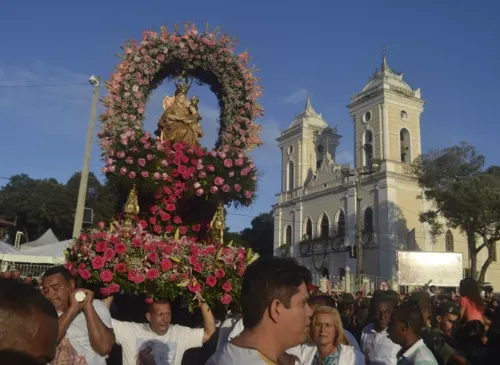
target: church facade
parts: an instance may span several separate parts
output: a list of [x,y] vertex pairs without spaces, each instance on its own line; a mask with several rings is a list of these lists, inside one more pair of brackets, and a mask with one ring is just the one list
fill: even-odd
[[[337,276],[348,267],[355,272],[357,266],[356,229],[363,243],[363,270],[365,274],[381,277],[391,281],[397,281],[396,250],[411,250],[437,252],[458,252],[463,254],[464,265],[468,266],[468,255],[465,237],[455,230],[448,230],[442,237],[432,240],[427,225],[419,223],[419,213],[428,209],[428,203],[419,198],[421,191],[412,173],[411,162],[421,154],[421,137],[420,120],[425,104],[419,89],[412,89],[405,81],[403,75],[390,68],[384,55],[380,68],[371,76],[367,85],[357,94],[353,95],[347,108],[352,120],[354,132],[354,168],[336,163],[336,152],[341,140],[336,127],[330,127],[320,114],[315,111],[308,96],[304,109],[280,135],[277,139],[282,155],[282,172],[281,187],[274,209],[275,224],[274,247],[276,255],[289,255],[295,257],[315,274]],[[487,280],[500,287],[500,266],[495,261],[488,271]],[[479,256],[479,265],[486,258]]]

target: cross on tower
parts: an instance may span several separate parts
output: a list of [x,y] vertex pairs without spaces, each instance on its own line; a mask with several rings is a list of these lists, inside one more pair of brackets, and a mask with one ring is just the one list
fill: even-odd
[[386,47],[384,44],[382,50],[382,55],[385,60],[386,56],[386,50],[387,52]]

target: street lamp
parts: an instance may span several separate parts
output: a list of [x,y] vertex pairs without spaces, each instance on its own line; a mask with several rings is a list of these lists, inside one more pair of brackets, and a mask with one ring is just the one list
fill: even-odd
[[89,79],[90,84],[93,85],[93,93],[91,111],[89,122],[83,166],[82,170],[78,197],[73,230],[73,238],[78,237],[82,228],[84,211],[87,191],[88,180],[90,164],[90,160],[96,114],[97,104],[99,95],[100,77],[92,75]]
[[378,171],[380,167],[379,163],[370,156],[369,161],[368,171],[359,171],[355,169],[353,173],[348,172],[346,176],[354,177],[355,186],[356,202],[356,235],[355,239],[357,255],[357,275],[361,275],[364,273],[363,252],[362,228],[361,221],[361,202],[362,198],[360,196],[361,185],[361,181],[360,177],[364,175],[370,175],[374,172]]

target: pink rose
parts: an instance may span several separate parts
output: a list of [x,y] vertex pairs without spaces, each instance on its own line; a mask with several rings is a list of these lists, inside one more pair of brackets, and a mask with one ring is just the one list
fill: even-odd
[[146,164],[146,160],[143,158],[139,158],[138,160],[138,164],[142,167],[144,167]]
[[149,174],[147,171],[143,171],[142,170],[141,175],[143,178],[148,178]]
[[96,270],[100,269],[104,267],[105,261],[103,257],[99,256],[95,256],[93,260],[92,258],[92,265],[93,269],[97,269]]
[[218,187],[216,186],[211,186],[210,191],[213,195],[214,194],[218,191]]
[[104,257],[107,262],[112,261],[116,254],[116,252],[112,249],[108,248],[104,253]]
[[182,219],[178,216],[176,216],[173,218],[173,222],[176,224],[178,224],[182,223]]
[[222,189],[222,191],[226,193],[230,191],[230,186],[226,184],[224,184],[221,189]]
[[212,172],[216,169],[215,168],[212,164],[208,164],[210,165],[207,165],[206,169],[208,170],[206,171]]
[[170,260],[166,258],[162,260],[160,264],[161,270],[164,271],[170,270],[172,268],[172,264],[171,260]]
[[236,159],[235,162],[235,166],[238,166],[239,167],[243,165],[244,163],[243,159],[239,158],[240,159]]
[[197,189],[201,187],[201,184],[199,182],[195,182],[193,185],[194,189]]
[[125,155],[125,153],[121,151],[120,150],[117,154],[118,159],[119,158],[123,158]]
[[221,177],[216,177],[214,180],[214,184],[218,186],[220,186],[224,183],[224,179]]
[[240,192],[242,188],[243,187],[239,184],[235,184],[234,186],[234,190],[237,192]]
[[196,293],[200,291],[201,287],[201,285],[195,280],[194,280],[188,284],[188,290],[194,293]]
[[222,269],[217,269],[215,274],[216,278],[224,278],[225,276],[225,271]]
[[148,162],[149,161],[153,160],[154,156],[151,154],[147,154],[146,159],[147,157]]
[[219,152],[219,158],[224,159],[226,158],[226,153],[222,152]]
[[208,276],[206,280],[206,284],[211,287],[214,287],[216,284],[217,283],[217,279],[213,276]]
[[248,199],[252,197],[253,193],[252,191],[247,190],[246,192],[245,190],[244,196]]
[[101,221],[98,223],[98,228],[101,229],[103,229],[105,227],[105,223]]
[[201,263],[196,263],[193,268],[194,271],[200,273],[203,271],[203,267]]
[[86,269],[78,269],[78,274],[83,278],[81,279],[86,280],[90,279],[91,275],[90,271]]
[[154,268],[152,268],[147,271],[146,275],[149,280],[154,280],[160,276],[158,269]]
[[125,175],[127,173],[127,169],[124,167],[123,166],[120,170],[121,175]]
[[100,273],[100,279],[104,282],[111,282],[113,279],[113,274],[110,270],[106,270]]
[[115,272],[124,273],[126,272],[126,267],[125,263],[118,263],[114,266],[114,270]]
[[159,180],[161,179],[161,174],[159,172],[155,172],[153,175],[154,179],[158,181]]
[[232,290],[232,286],[230,282],[225,282],[222,287],[223,290],[227,293],[231,292]]
[[228,174],[229,177],[234,177],[235,174],[234,171],[230,171]]
[[233,161],[230,159],[225,159],[224,162],[224,166],[227,168],[231,168],[233,165]]
[[136,177],[136,173],[133,171],[131,171],[128,175],[130,179],[134,179]]
[[224,294],[220,300],[222,304],[227,305],[231,303],[232,299],[232,298],[229,294],[225,293],[227,294]]
[[121,292],[120,291],[120,285],[119,285],[115,283],[111,283],[108,288],[109,289],[109,293],[112,294]]
[[204,192],[204,190],[200,188],[201,189],[197,189],[196,191],[196,195],[198,196],[202,196]]

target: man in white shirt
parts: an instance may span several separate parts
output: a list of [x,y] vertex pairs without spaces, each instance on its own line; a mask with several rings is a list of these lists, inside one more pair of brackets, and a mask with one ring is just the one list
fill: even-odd
[[[110,352],[115,341],[115,337],[111,328],[111,317],[108,309],[102,301],[93,299],[94,295],[93,291],[82,289],[75,290],[75,283],[69,271],[64,266],[56,266],[47,270],[44,274],[42,280],[43,294],[55,307],[59,315],[59,330],[58,343],[66,337],[76,353],[85,357],[88,365],[106,365],[105,356]],[[75,295],[79,290],[85,294],[83,301],[78,302]]]
[[114,319],[112,321],[117,343],[122,346],[123,365],[180,365],[185,351],[192,348],[201,347],[216,331],[214,316],[207,304],[200,298],[200,307],[204,322],[204,329],[194,329],[178,325],[171,324],[171,307],[169,301],[157,301],[148,305],[146,316],[148,323],[144,324],[118,321]]
[[309,295],[306,287],[311,281],[311,274],[307,268],[298,264],[294,258],[264,257],[256,261],[247,268],[244,275],[241,296],[241,305],[244,328],[240,335],[233,339],[218,351],[208,360],[207,365],[276,365],[287,350],[304,343],[308,333],[312,311],[308,304]]
[[397,365],[439,365],[432,353],[422,340],[422,333],[424,326],[424,320],[421,310],[414,304],[407,302],[397,308],[392,314],[389,326],[389,338],[395,343],[402,347],[397,356],[398,360]]
[[374,322],[369,324],[363,328],[361,336],[361,349],[365,355],[367,360],[367,365],[397,365],[397,354],[401,348],[398,344],[396,344],[389,339],[387,329],[391,315],[396,305],[395,299],[388,296],[384,292],[373,298],[375,311]]

